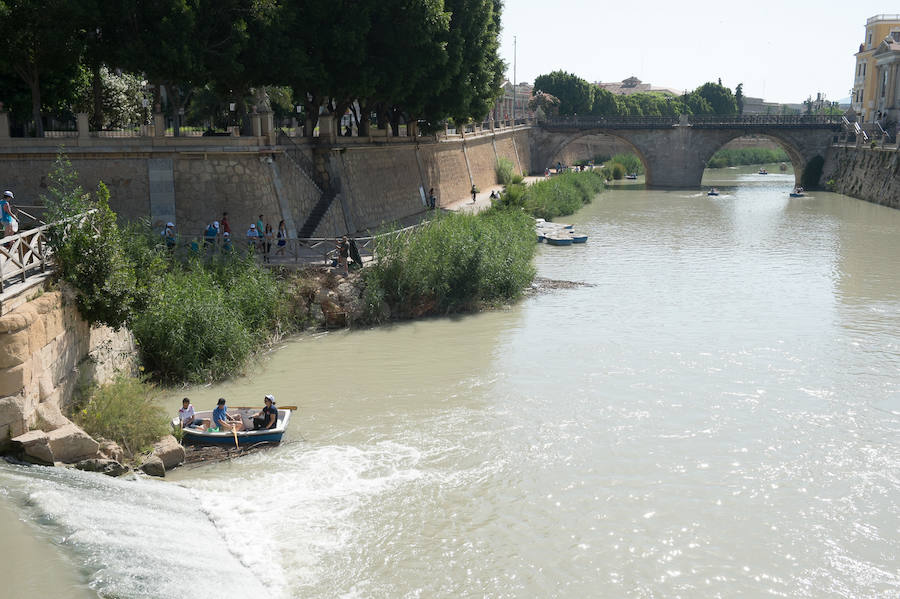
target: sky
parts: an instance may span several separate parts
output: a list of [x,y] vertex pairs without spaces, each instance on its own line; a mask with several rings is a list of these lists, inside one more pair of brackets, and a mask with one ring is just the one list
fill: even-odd
[[508,64],[508,78],[513,79],[513,36],[517,38],[516,80],[533,83],[535,77],[561,68],[590,81],[620,81],[632,75],[652,85],[691,90],[703,83],[721,78],[723,84],[733,89],[742,82],[745,95],[775,102],[798,103],[822,91],[830,101],[849,97],[856,53],[863,40],[866,19],[877,14],[900,14],[900,2],[856,0],[850,2],[785,0],[757,5],[729,0],[674,2],[670,0],[649,0],[602,2],[595,0],[505,0],[500,54]]

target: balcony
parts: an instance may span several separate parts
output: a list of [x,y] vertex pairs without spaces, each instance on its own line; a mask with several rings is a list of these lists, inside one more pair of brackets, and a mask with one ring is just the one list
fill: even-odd
[[900,22],[900,14],[880,14],[869,18],[866,23],[867,28],[870,25],[883,22]]

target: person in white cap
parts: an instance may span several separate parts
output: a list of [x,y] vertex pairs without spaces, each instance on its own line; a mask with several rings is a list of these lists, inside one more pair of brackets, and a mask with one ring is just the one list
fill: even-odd
[[164,236],[166,244],[168,249],[174,249],[176,242],[175,224],[172,222],[167,222],[166,226],[162,234]]
[[4,235],[8,236],[12,235],[18,231],[18,221],[13,212],[11,202],[14,198],[13,192],[7,189],[3,194],[2,200],[0,200],[0,222],[2,222],[4,230]]
[[277,427],[277,420],[278,412],[275,406],[275,400],[273,395],[264,395],[265,407],[260,411],[253,415],[253,426],[255,430],[264,429],[271,429]]
[[260,235],[255,223],[251,223],[250,227],[246,234],[248,240],[249,246],[251,250],[256,249]]

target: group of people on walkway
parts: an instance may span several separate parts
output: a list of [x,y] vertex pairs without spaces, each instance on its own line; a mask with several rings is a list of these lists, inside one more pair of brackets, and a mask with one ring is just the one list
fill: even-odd
[[[288,237],[285,221],[280,219],[277,230],[273,229],[271,223],[264,223],[264,214],[259,214],[257,221],[251,224],[245,235],[250,250],[262,254],[264,262],[269,262],[274,245],[276,255],[284,255]],[[220,220],[213,221],[207,225],[202,234],[202,244],[204,249],[209,250],[219,248],[224,252],[231,252],[234,248],[231,228],[228,218],[228,212],[224,212]],[[162,232],[167,248],[174,250],[178,243],[175,223],[170,221],[166,225]],[[200,243],[198,239],[194,239],[189,243],[192,251],[200,251]]]
[[[228,413],[225,398],[219,398],[216,407],[212,411],[211,418],[202,418],[198,417],[189,398],[185,397],[182,402],[182,407],[179,411],[179,420],[182,428],[192,427],[202,431],[211,432],[234,432],[246,429],[243,417],[238,413]],[[252,424],[252,430],[266,430],[277,427],[278,412],[273,395],[267,394],[264,398],[264,407],[250,417]]]

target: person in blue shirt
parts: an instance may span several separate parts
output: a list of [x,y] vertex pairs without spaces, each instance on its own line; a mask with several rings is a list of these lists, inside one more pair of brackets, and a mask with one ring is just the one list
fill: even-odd
[[254,430],[265,429],[274,429],[277,425],[278,411],[275,405],[274,395],[265,395],[265,406],[261,411],[254,414],[253,419]]
[[229,415],[227,412],[226,401],[224,398],[220,398],[217,403],[217,407],[212,412],[213,427],[221,431],[238,431],[243,430],[243,423],[240,415]]

